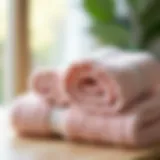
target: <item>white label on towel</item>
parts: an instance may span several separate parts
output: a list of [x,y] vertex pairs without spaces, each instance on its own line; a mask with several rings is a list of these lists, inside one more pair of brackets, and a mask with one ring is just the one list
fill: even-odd
[[53,133],[60,134],[58,135],[63,135],[64,131],[64,127],[66,119],[66,115],[65,113],[66,109],[58,107],[56,109],[55,106],[51,113],[50,120],[50,124],[53,131]]

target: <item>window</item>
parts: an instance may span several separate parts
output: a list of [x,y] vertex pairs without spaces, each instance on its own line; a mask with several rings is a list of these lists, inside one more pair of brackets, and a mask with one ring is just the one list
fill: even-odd
[[30,33],[29,31],[30,37],[30,42],[32,58],[34,67],[37,66],[50,66],[54,65],[54,64],[57,59],[58,55],[60,51],[60,42],[62,45],[63,41],[63,29],[65,21],[67,8],[66,0],[40,0],[42,1],[36,0],[30,0],[29,15]]
[[0,0],[0,19],[1,23],[0,28],[0,60],[6,63],[1,63],[0,70],[0,104],[4,102],[11,102],[16,95],[20,94],[26,90],[26,84],[28,76],[32,68],[36,66],[47,66],[54,65],[58,58],[57,57],[60,47],[58,47],[60,40],[59,39],[61,35],[64,21],[64,17],[67,6],[65,0],[41,0],[41,3],[37,0],[16,0],[12,1]]
[[0,103],[1,105],[4,101],[4,66],[3,64],[5,52],[6,45],[7,35],[7,14],[8,8],[7,1],[5,0],[1,0],[0,3],[0,23],[1,21],[0,30]]
[[22,0],[16,0],[12,1],[8,0],[0,0],[0,19],[1,23],[0,28],[0,60],[5,62],[5,64],[1,63],[0,70],[0,103],[4,102],[10,102],[15,96],[20,94],[26,91],[26,85],[28,76],[33,68],[41,66],[56,66],[62,64],[64,64],[73,59],[81,56],[81,54],[86,55],[89,51],[88,44],[90,47],[90,38],[84,30],[85,25],[87,25],[86,16],[83,12],[81,6],[80,1],[68,0]]

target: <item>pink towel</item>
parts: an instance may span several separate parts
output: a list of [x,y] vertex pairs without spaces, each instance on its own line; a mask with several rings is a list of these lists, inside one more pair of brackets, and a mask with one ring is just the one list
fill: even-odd
[[30,94],[19,97],[15,102],[13,107],[11,111],[11,117],[12,125],[17,133],[21,135],[38,136],[48,136],[54,134],[59,134],[73,140],[79,140],[92,142],[96,142],[117,144],[135,146],[145,146],[153,144],[156,142],[160,142],[160,91],[153,95],[144,96],[143,99],[137,101],[137,103],[129,107],[129,110],[115,115],[108,115],[106,116],[89,114],[82,111],[80,108],[72,106],[72,107],[64,109],[59,107],[55,108],[46,107],[47,105],[41,97],[34,94]]
[[[160,142],[160,92],[153,95],[147,96],[143,99],[139,100],[136,104],[128,107],[132,108],[126,112],[115,115],[108,115],[106,116],[89,114],[84,112],[78,108],[71,108],[66,112],[66,116],[62,116],[62,120],[60,120],[65,122],[65,125],[63,134],[70,139],[75,139],[87,141],[99,142],[117,144],[127,145],[134,146],[145,146]],[[66,119],[64,121],[63,117]]]
[[[123,144],[135,146],[145,146],[160,141],[160,91],[151,93],[159,84],[160,80],[159,68],[159,64],[152,56],[145,54],[136,54],[122,53],[123,52],[108,56],[104,55],[99,58],[81,61],[74,64],[69,68],[66,75],[50,69],[46,69],[33,73],[30,79],[30,90],[34,92],[19,97],[15,102],[11,111],[11,122],[16,132],[22,135],[30,135],[47,136],[55,133],[60,134],[70,139],[75,139],[87,141],[117,144]],[[70,100],[77,105],[65,109],[61,107],[70,104]],[[106,113],[115,113],[113,114],[104,114]]]
[[159,62],[154,59],[151,55],[142,53],[137,54],[133,53],[115,54],[109,57],[104,55],[99,58],[91,60],[86,60],[75,63],[69,68],[66,74],[65,83],[66,90],[69,94],[72,101],[73,101],[79,106],[87,111],[103,114],[106,113],[113,113],[118,112],[124,109],[130,105],[127,105],[131,103],[135,100],[143,93],[153,89],[158,85],[160,81]]
[[29,85],[30,88],[37,93],[46,99],[48,103],[52,106],[56,104],[62,105],[65,106],[69,104],[70,103],[67,95],[64,89],[63,82],[63,77],[61,72],[59,71],[61,73],[58,73],[58,70],[56,71],[52,69],[42,69],[34,72],[33,73],[30,78]]
[[24,95],[17,98],[14,103],[11,109],[11,123],[16,132],[21,135],[28,135],[32,136],[36,135],[41,136],[47,136],[51,134],[52,132],[49,123],[50,111],[51,113],[52,109],[51,107],[47,107],[47,103],[39,96],[33,93],[29,93],[26,95]]

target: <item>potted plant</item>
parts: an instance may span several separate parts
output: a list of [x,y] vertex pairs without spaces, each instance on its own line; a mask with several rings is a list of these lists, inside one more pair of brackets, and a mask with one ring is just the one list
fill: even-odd
[[122,48],[127,48],[137,50],[149,50],[157,56],[160,56],[160,19],[160,9],[159,11],[160,4],[160,0],[124,0],[127,7],[128,12],[124,15],[116,14],[115,10],[116,10],[118,0],[83,0],[83,6],[85,10],[88,14],[91,20],[91,24],[89,28],[89,32],[96,38],[98,42],[102,45],[110,44],[118,46]]

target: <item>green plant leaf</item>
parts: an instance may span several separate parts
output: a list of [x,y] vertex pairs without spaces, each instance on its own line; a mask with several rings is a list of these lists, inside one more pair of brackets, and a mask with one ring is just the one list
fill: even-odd
[[127,30],[123,27],[119,25],[115,24],[106,24],[94,23],[91,27],[91,33],[93,33],[99,40],[100,41],[105,44],[111,44],[123,47],[126,46],[128,46],[129,42],[130,35],[128,30]]
[[132,6],[132,9],[135,9],[133,10],[139,14],[143,12],[149,5],[153,5],[151,4],[152,0],[127,0],[128,3],[131,8]]
[[114,0],[83,0],[83,4],[85,9],[89,14],[91,17],[97,21],[100,21],[106,23],[112,21],[114,17],[114,7],[115,5]]
[[141,42],[141,45],[146,48],[150,42],[152,42],[153,39],[159,36],[160,36],[160,21],[157,21],[157,23],[155,23],[151,26],[149,26],[151,27],[146,29],[144,28],[143,32],[144,30],[142,40]]
[[156,37],[160,36],[160,11],[159,9],[160,5],[160,1],[158,0],[152,0],[152,4],[150,1],[150,6],[145,9],[143,13],[140,17],[141,21],[142,34],[141,41],[141,45],[143,48],[147,48],[147,47]]
[[156,18],[154,17],[159,17],[160,18],[159,14],[160,16],[160,10],[159,9],[160,5],[160,1],[158,0],[152,0],[152,4],[151,2],[150,5],[144,9],[143,13],[140,15],[141,23],[145,25],[149,25],[147,24],[152,23],[153,20],[152,19]]

